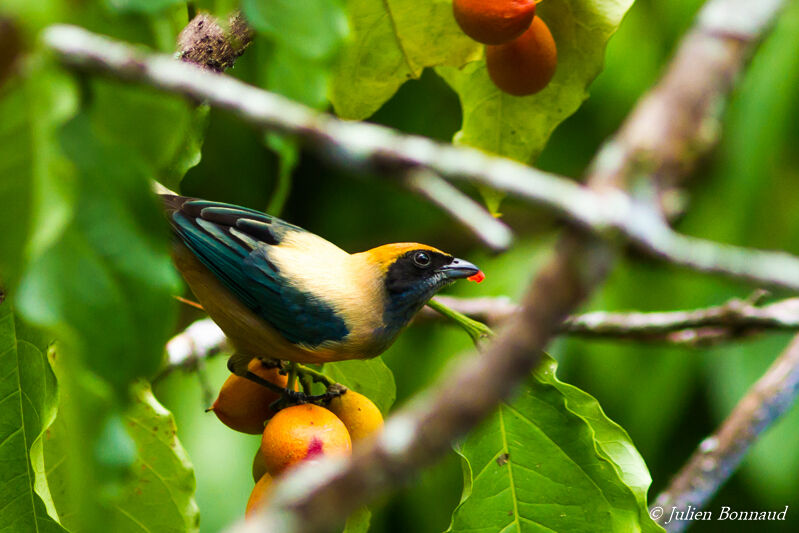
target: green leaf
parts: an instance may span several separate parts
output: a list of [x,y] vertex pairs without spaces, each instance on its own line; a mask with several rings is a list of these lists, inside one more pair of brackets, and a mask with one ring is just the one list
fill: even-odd
[[187,0],[105,0],[105,3],[111,8],[121,13],[132,13],[155,14],[167,8],[185,3]]
[[347,521],[344,529],[342,533],[367,533],[369,529],[371,518],[371,511],[366,507],[362,507],[351,514]]
[[337,382],[366,396],[375,403],[384,415],[388,413],[396,398],[396,386],[393,374],[380,357],[371,359],[359,360],[348,360],[324,364],[323,373]]
[[263,62],[263,71],[264,81],[263,86],[267,89],[317,109],[324,109],[327,105],[327,86],[330,67],[328,63],[304,58],[286,46],[277,45],[272,47],[268,56]]
[[10,301],[0,302],[0,386],[0,445],[0,461],[3,465],[2,473],[3,483],[0,489],[0,531],[14,532],[19,531],[60,532],[66,531],[48,513],[45,502],[50,502],[50,495],[45,479],[37,479],[37,470],[41,471],[42,453],[40,436],[56,416],[56,382],[46,356],[46,343],[37,335],[26,328],[14,315]]
[[0,177],[0,198],[4,199],[3,204],[5,208],[0,210],[0,227],[15,230],[2,232],[0,236],[0,277],[8,284],[18,275],[30,226],[30,206],[32,202],[34,161],[33,144],[33,122],[29,112],[32,106],[24,87],[3,88],[8,92],[0,99],[0,115],[3,119],[0,123]]
[[[129,477],[114,497],[114,503],[105,525],[106,531],[138,533],[144,531],[183,533],[198,530],[199,513],[193,497],[195,486],[194,472],[185,451],[176,436],[176,428],[172,415],[155,399],[146,383],[135,386],[133,402],[121,419],[136,447],[137,455]],[[76,437],[64,417],[59,416],[50,431],[44,447],[46,472],[56,506],[68,527],[75,527],[73,521],[78,510],[63,468],[69,452],[68,440]]]
[[0,212],[0,227],[14,230],[0,232],[0,277],[8,288],[14,287],[29,254],[45,246],[56,237],[71,214],[68,199],[71,194],[71,182],[57,151],[56,128],[74,112],[76,101],[71,81],[58,72],[43,65],[39,58],[30,58],[26,77],[10,81],[0,91],[0,163],[0,202],[4,207]]
[[32,322],[40,326],[51,328],[70,350],[81,356],[90,370],[109,382],[121,397],[126,396],[129,383],[136,378],[150,376],[161,364],[164,343],[171,331],[175,308],[172,296],[178,292],[177,278],[167,251],[166,226],[155,200],[149,190],[146,170],[133,153],[121,147],[108,145],[93,129],[85,112],[65,126],[62,132],[62,144],[75,165],[79,188],[74,220],[64,230],[60,239],[33,262],[22,282],[18,296],[20,310]]
[[301,2],[289,0],[243,0],[242,9],[247,19],[256,31],[271,38],[278,46],[285,47],[303,58],[323,61],[332,57],[337,51],[348,32],[346,14],[339,0],[313,0]]
[[204,105],[196,107],[183,99],[141,87],[95,79],[92,83],[91,104],[88,110],[94,131],[107,142],[130,150],[147,168],[148,174],[170,188],[176,189],[186,172],[200,161],[202,142],[210,108]]
[[285,205],[291,190],[292,180],[292,173],[299,161],[299,146],[296,140],[285,136],[267,134],[266,144],[279,155],[279,165],[276,184],[272,192],[266,212],[276,216],[280,216]]
[[459,451],[464,460],[465,484],[463,500],[454,513],[449,532],[482,531],[494,533],[498,531],[605,531],[609,532],[662,531],[649,517],[646,502],[646,492],[651,480],[645,464],[624,430],[605,416],[595,399],[577,388],[559,381],[555,376],[556,362],[547,356],[544,363],[528,380],[526,385],[512,403],[501,405],[496,414],[468,437]]
[[333,75],[330,98],[338,115],[350,119],[363,119],[369,117],[389,99],[406,80],[420,77],[425,67],[445,65],[459,67],[479,57],[481,46],[463,34],[455,22],[450,0],[437,0],[422,2],[414,0],[347,0],[347,7],[353,36],[341,54]]
[[457,142],[526,162],[534,160],[543,149],[555,127],[576,111],[588,95],[588,87],[602,69],[606,44],[634,0],[621,0],[613,2],[602,0],[547,0],[538,5],[536,13],[550,28],[558,49],[558,63],[555,77],[545,89],[534,95],[523,97],[512,96],[498,90],[489,78],[483,58],[461,69],[442,67],[436,70],[460,96],[463,112],[463,125],[455,138]]

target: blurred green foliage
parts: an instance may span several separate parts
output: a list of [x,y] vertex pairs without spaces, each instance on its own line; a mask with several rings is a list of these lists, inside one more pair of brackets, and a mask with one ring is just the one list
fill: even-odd
[[[549,216],[509,199],[501,209],[520,237],[515,249],[496,257],[484,252],[472,236],[455,228],[444,214],[378,176],[352,176],[292,147],[264,143],[263,134],[221,111],[193,107],[181,101],[114,83],[80,80],[82,87],[56,71],[43,85],[28,84],[0,105],[0,170],[5,187],[38,207],[32,215],[12,205],[0,214],[0,226],[19,228],[18,239],[2,240],[0,264],[5,281],[14,280],[27,261],[44,270],[53,254],[61,255],[53,268],[71,267],[77,279],[96,267],[89,281],[144,293],[85,288],[92,297],[45,285],[47,270],[29,273],[26,315],[90,350],[100,369],[110,356],[136,352],[136,358],[104,370],[104,377],[121,387],[133,376],[152,374],[170,327],[172,278],[159,244],[134,255],[149,258],[147,272],[162,272],[157,281],[136,280],[136,267],[112,255],[96,258],[83,240],[88,233],[103,250],[115,250],[108,232],[156,235],[157,212],[136,187],[152,175],[171,185],[197,160],[199,145],[190,135],[200,123],[206,131],[201,160],[181,182],[182,193],[264,209],[272,205],[281,176],[297,162],[283,217],[354,252],[391,241],[423,241],[479,263],[488,276],[483,285],[459,285],[451,291],[462,296],[504,295],[518,298],[535,269],[544,261],[558,226]],[[677,227],[686,233],[739,244],[799,251],[799,211],[792,205],[799,194],[799,91],[799,2],[794,0],[754,59],[726,112],[721,146],[688,183],[689,209]],[[609,417],[626,429],[645,460],[653,479],[650,497],[663,487],[704,436],[714,429],[788,341],[787,335],[769,335],[708,349],[560,339],[551,350],[561,366],[559,377],[596,397]],[[615,130],[643,92],[654,83],[702,2],[698,0],[637,0],[608,46],[603,72],[589,88],[590,96],[577,113],[558,127],[535,165],[578,179],[601,144]],[[178,435],[195,468],[202,532],[218,531],[241,517],[251,487],[250,462],[259,438],[232,432],[207,413],[196,375],[175,372],[156,386],[155,395],[174,413]],[[23,22],[28,47],[35,47],[36,31],[54,21],[74,21],[90,29],[171,53],[176,33],[187,22],[186,8],[173,0],[85,2],[7,0],[1,8]],[[670,268],[632,254],[619,259],[611,278],[585,309],[658,310],[714,305],[749,292],[750,288]],[[708,507],[767,510],[799,505],[799,410],[794,410],[757,443],[742,468]],[[453,452],[411,484],[373,507],[372,532],[438,532],[447,530],[463,486],[460,458]],[[291,54],[310,55],[322,63],[345,29],[315,41],[275,42],[272,27],[265,20],[254,45],[229,74],[322,107],[317,76],[327,77],[327,69],[311,61],[307,78],[291,79],[282,69]],[[462,117],[458,96],[429,68],[418,80],[408,81],[368,120],[448,142],[461,127]],[[411,327],[383,357],[395,375],[398,405],[433,382],[456,356],[472,349],[470,339],[455,327],[425,324]],[[120,220],[113,227],[74,232],[88,218],[72,209],[85,204],[89,186],[99,185],[106,201],[92,200],[113,212],[114,202],[140,202],[141,220]],[[14,165],[30,156],[31,144],[54,137],[59,130],[73,166],[69,172],[56,154],[43,162],[54,171],[22,176]],[[62,314],[90,321],[100,316],[96,337],[78,338],[36,305],[43,291],[62,304]],[[108,413],[114,394],[100,387],[82,393],[102,416],[86,431],[120,448],[123,460],[126,440],[113,437],[113,423],[101,424]],[[407,74],[403,69],[370,88],[376,95],[368,109],[351,109],[347,115],[367,117]],[[128,322],[145,333],[132,339],[122,333],[108,341],[120,318],[111,315],[123,298],[131,303]],[[205,369],[214,391],[228,375],[222,356],[210,360]],[[799,526],[799,514],[788,512],[788,523],[758,523],[761,531],[782,531]],[[92,161],[113,160],[117,175],[93,174]],[[238,3],[206,0],[197,4],[224,14]],[[728,531],[724,522],[694,523],[694,531]],[[348,110],[347,87],[335,87],[337,107]],[[456,64],[474,52],[467,45],[446,59]],[[15,121],[27,121],[30,114],[35,128],[13,135]],[[247,0],[244,8],[259,12],[270,3]],[[84,112],[61,131],[80,101]],[[384,76],[386,65],[376,64],[376,79]],[[326,5],[334,11],[346,3],[330,0]],[[97,301],[96,294],[112,294],[112,301]],[[159,309],[152,323],[144,309]],[[2,96],[20,87],[4,86]],[[65,245],[48,247],[61,238]]]

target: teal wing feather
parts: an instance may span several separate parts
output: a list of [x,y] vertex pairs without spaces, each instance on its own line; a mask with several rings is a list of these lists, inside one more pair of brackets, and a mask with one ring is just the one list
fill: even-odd
[[290,283],[290,273],[280,271],[269,258],[270,247],[279,246],[286,232],[305,231],[278,218],[253,210],[234,205],[169,195],[162,195],[175,234],[216,277],[246,306],[269,323],[290,342],[313,347],[325,342],[342,340],[349,332],[345,322],[328,304],[318,297],[300,290]]

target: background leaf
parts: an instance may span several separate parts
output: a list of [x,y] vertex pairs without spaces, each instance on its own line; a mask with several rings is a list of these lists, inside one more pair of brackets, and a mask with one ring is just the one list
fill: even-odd
[[483,58],[460,69],[440,66],[437,71],[459,95],[463,111],[463,125],[455,137],[455,141],[524,162],[533,161],[543,149],[555,127],[576,111],[588,96],[588,86],[602,69],[607,41],[617,28],[633,0],[546,0],[537,6],[536,13],[550,28],[558,48],[558,63],[555,77],[545,89],[534,95],[523,97],[512,96],[498,90],[489,78]]
[[[170,533],[190,532],[199,530],[199,512],[193,497],[195,486],[194,473],[185,451],[176,436],[176,428],[172,415],[155,399],[147,385],[141,384],[135,388],[133,402],[124,414],[123,421],[136,446],[137,458],[132,466],[131,474],[120,489],[120,494],[110,514],[110,522],[106,523],[107,530],[122,533],[148,531]],[[69,448],[67,440],[73,438],[71,430],[64,417],[59,417],[48,433],[44,445],[45,467],[55,503],[66,525],[71,529],[80,524],[72,524],[76,512],[74,498],[70,493],[63,467]]]
[[60,154],[55,149],[57,127],[72,115],[76,106],[75,92],[70,79],[48,67],[38,58],[28,58],[25,74],[0,87],[0,154],[0,198],[4,207],[0,212],[0,227],[14,229],[0,233],[0,277],[8,290],[13,288],[29,256],[50,243],[60,232],[71,214],[69,199],[72,193],[69,173]]
[[91,93],[90,118],[94,132],[106,142],[129,150],[145,168],[145,173],[171,189],[175,189],[186,172],[199,162],[203,135],[207,120],[209,107],[203,105],[195,106],[183,99],[147,89],[99,79],[92,81]]
[[342,533],[367,533],[369,529],[371,514],[368,508],[364,507],[355,511],[348,519],[344,529]]
[[122,147],[106,144],[93,129],[88,115],[82,114],[67,125],[61,133],[65,151],[75,165],[80,184],[74,219],[58,242],[34,261],[24,280],[19,293],[20,307],[36,323],[59,330],[60,337],[74,348],[81,349],[90,368],[113,385],[121,396],[127,395],[127,386],[133,378],[151,375],[161,363],[163,342],[170,333],[175,306],[170,296],[178,292],[177,278],[166,250],[166,230],[146,179],[147,171],[133,154]]
[[308,0],[301,2],[289,0],[243,0],[242,7],[247,19],[256,31],[271,38],[277,45],[286,47],[301,57],[318,60],[328,59],[337,51],[348,32],[346,15],[339,0]]
[[396,399],[396,387],[393,374],[380,357],[371,359],[361,360],[348,360],[325,364],[323,368],[324,373],[332,379],[366,396],[375,403],[385,416]]
[[0,531],[7,532],[35,531],[53,533],[65,531],[54,518],[49,515],[42,497],[49,502],[50,496],[46,483],[37,483],[33,463],[42,465],[42,448],[33,444],[53,421],[56,411],[56,382],[46,356],[46,343],[41,336],[25,327],[14,314],[9,300],[2,301],[0,296],[0,399],[0,462],[3,466],[3,482],[0,488]]
[[468,437],[459,451],[467,464],[464,497],[454,514],[450,531],[574,531],[660,531],[649,517],[646,502],[646,491],[651,480],[645,465],[626,433],[604,415],[595,399],[575,387],[560,382],[555,376],[556,363],[548,357],[511,403],[501,405],[496,414]]
[[464,35],[455,22],[450,0],[435,0],[420,2],[413,0],[348,0],[346,4],[352,30],[352,37],[342,53],[334,71],[331,87],[330,98],[337,114],[343,118],[362,119],[369,117],[387,101],[406,80],[420,77],[425,67],[444,65],[459,67],[477,57],[481,46]]

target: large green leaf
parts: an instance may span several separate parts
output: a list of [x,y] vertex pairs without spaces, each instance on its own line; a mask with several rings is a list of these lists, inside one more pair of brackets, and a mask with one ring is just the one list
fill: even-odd
[[558,64],[555,77],[545,89],[534,95],[523,97],[512,96],[498,90],[489,78],[483,59],[474,62],[461,69],[443,67],[436,69],[458,94],[463,108],[463,125],[455,141],[525,162],[531,161],[540,153],[556,126],[576,111],[588,95],[588,86],[601,71],[607,42],[632,4],[634,0],[547,0],[540,3],[536,13],[550,27],[558,49]]
[[33,121],[29,113],[32,104],[24,87],[0,87],[6,94],[0,93],[0,115],[3,119],[0,123],[0,197],[6,200],[3,204],[5,208],[0,210],[0,228],[5,228],[0,237],[0,277],[10,283],[19,271],[30,226],[30,206],[32,202],[33,186]]
[[58,72],[43,65],[39,58],[30,58],[24,76],[9,82],[0,89],[0,150],[0,202],[4,207],[0,211],[0,277],[10,288],[19,275],[28,255],[45,246],[57,236],[70,214],[69,197],[71,193],[70,179],[57,152],[56,128],[74,112],[76,100],[71,82]]
[[385,416],[396,399],[396,386],[393,374],[380,357],[366,360],[349,360],[324,364],[324,373],[332,379],[366,396],[374,402]]
[[289,0],[243,0],[242,7],[247,19],[256,31],[268,37],[280,47],[285,47],[303,58],[318,60],[325,60],[331,58],[339,48],[348,32],[346,15],[340,0],[308,0],[301,2]]
[[187,171],[199,162],[202,143],[209,108],[205,106],[194,106],[183,99],[163,94],[149,89],[96,79],[92,84],[92,99],[88,110],[93,128],[98,136],[109,142],[130,150],[147,169],[148,174],[170,188],[176,188]]
[[79,189],[73,222],[65,229],[61,239],[36,259],[23,280],[19,295],[20,310],[35,323],[52,328],[69,347],[80,352],[91,370],[113,385],[123,397],[127,393],[127,385],[135,378],[152,374],[160,366],[164,341],[170,333],[175,309],[171,296],[178,291],[177,278],[168,255],[165,223],[149,190],[146,169],[131,151],[119,146],[106,144],[100,133],[93,130],[85,112],[65,126],[61,134],[65,151],[75,165]]
[[24,326],[14,315],[10,301],[0,301],[0,399],[0,460],[3,482],[0,486],[0,532],[36,531],[41,532],[61,532],[65,531],[48,513],[45,502],[51,500],[45,480],[37,480],[36,471],[41,469],[42,452],[39,439],[42,433],[53,421],[56,411],[56,382],[46,358],[46,343],[36,334]]
[[60,386],[71,398],[59,413],[69,424],[71,437],[65,467],[70,492],[78,501],[70,518],[80,531],[97,531],[107,522],[130,464],[135,459],[134,446],[121,417],[130,397],[129,385],[138,377],[149,376],[161,365],[164,343],[171,331],[175,309],[172,297],[177,291],[177,278],[168,255],[165,223],[149,187],[147,168],[135,153],[123,146],[110,144],[93,130],[90,116],[85,111],[61,129],[60,141],[74,168],[74,204],[68,204],[74,215],[50,245],[35,255],[21,280],[16,300],[21,314],[34,325],[50,330],[59,341],[59,358],[67,368],[59,377]]
[[[185,451],[176,436],[176,427],[172,416],[155,398],[147,385],[141,384],[135,387],[133,402],[124,414],[123,422],[136,447],[137,457],[132,467],[132,473],[115,496],[115,502],[106,525],[107,531],[138,533],[142,531],[183,533],[198,530],[199,512],[193,497],[195,486],[194,472]],[[55,504],[66,526],[79,532],[80,524],[74,522],[77,510],[63,466],[69,451],[68,439],[75,437],[64,417],[58,416],[44,443],[45,468]]]
[[347,5],[353,36],[341,54],[333,75],[330,98],[338,115],[350,119],[363,119],[371,115],[396,92],[407,79],[420,77],[425,67],[444,65],[459,67],[479,56],[480,46],[461,32],[454,19],[450,0],[348,0]]
[[453,516],[450,532],[479,531],[494,533],[498,531],[564,531],[609,532],[660,531],[659,527],[649,518],[646,503],[646,492],[651,480],[646,466],[624,430],[605,416],[595,399],[577,388],[559,381],[555,376],[556,363],[548,356],[543,365],[528,379],[524,388],[512,402],[501,405],[496,414],[468,437],[459,451],[464,460],[465,486],[463,499]]

